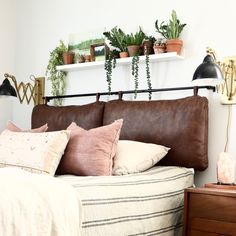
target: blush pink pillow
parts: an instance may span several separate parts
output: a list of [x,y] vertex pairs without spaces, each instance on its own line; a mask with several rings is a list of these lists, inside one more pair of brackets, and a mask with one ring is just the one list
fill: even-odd
[[71,136],[63,157],[62,158],[57,171],[57,174],[71,174],[83,176],[111,175],[112,171],[113,159],[115,155],[118,141],[123,121],[122,119],[116,121],[109,125],[104,126],[88,130],[86,130],[78,126],[73,122],[71,124],[66,130],[71,130]]
[[30,132],[35,133],[46,132],[48,128],[48,126],[49,125],[45,124],[42,126],[38,128],[27,130],[23,130],[21,129],[17,126],[11,121],[8,121],[6,125],[6,129],[13,132]]

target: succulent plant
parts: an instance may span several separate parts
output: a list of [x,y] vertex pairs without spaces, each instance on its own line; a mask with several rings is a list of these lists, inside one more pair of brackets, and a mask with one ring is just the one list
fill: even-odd
[[140,27],[138,32],[137,30],[137,32],[133,34],[134,33],[128,34],[126,36],[126,42],[127,46],[134,45],[138,45],[140,46],[145,38],[146,36],[144,32],[143,32],[141,28]]

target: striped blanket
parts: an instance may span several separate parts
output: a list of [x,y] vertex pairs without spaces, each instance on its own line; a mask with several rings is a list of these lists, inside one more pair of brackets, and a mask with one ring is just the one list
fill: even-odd
[[148,236],[161,235],[172,236],[181,235],[182,231],[184,196],[183,192],[185,188],[193,186],[193,169],[189,169],[181,167],[162,167],[154,167],[149,170],[142,173],[123,176],[110,176],[88,177],[81,177],[68,175],[60,176],[59,177],[72,185],[78,190],[82,204],[82,236],[128,236],[143,235]]

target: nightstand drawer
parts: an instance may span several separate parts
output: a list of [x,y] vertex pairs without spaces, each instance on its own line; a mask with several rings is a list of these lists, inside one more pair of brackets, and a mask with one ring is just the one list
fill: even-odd
[[212,233],[217,233],[216,235],[220,234],[221,235],[232,235],[232,232],[236,232],[236,223],[234,223],[222,221],[211,220],[203,218],[193,218],[190,224],[191,226],[192,231],[198,231]]
[[231,190],[229,191],[220,189],[200,188],[195,189],[191,188],[185,190],[184,217],[184,228],[183,235],[186,236],[236,236],[236,190]]
[[188,213],[190,218],[195,217],[203,218],[221,221],[232,222],[236,222],[236,199],[235,197],[225,196],[217,196],[209,194],[199,193],[194,193],[189,196],[189,208],[192,210]]

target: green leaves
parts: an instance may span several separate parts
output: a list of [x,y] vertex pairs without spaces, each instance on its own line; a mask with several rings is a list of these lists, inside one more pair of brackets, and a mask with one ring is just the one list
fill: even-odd
[[115,70],[116,64],[116,59],[114,55],[115,52],[114,51],[110,51],[110,53],[108,55],[106,60],[105,61],[104,68],[106,72],[106,79],[108,87],[108,92],[110,95],[111,91],[112,77],[112,72],[114,68]]
[[149,100],[151,100],[152,96],[152,91],[151,93],[152,87],[150,72],[150,62],[149,55],[147,54],[145,55],[146,69],[147,84],[149,91]]
[[140,46],[145,38],[146,36],[144,32],[143,32],[141,28],[139,28],[139,31],[134,34],[133,33],[129,34],[126,35],[126,40],[127,46],[134,45],[138,45]]
[[122,52],[126,52],[127,50],[126,35],[121,29],[116,27],[112,28],[111,31],[104,32],[103,35],[109,40],[111,45],[116,48],[117,48]]
[[181,33],[183,29],[186,25],[187,24],[181,24],[179,19],[177,17],[176,11],[172,10],[171,18],[168,23],[164,24],[166,23],[164,21],[160,23],[160,25],[158,24],[158,20],[156,20],[155,25],[156,28],[158,33],[160,33],[164,38],[169,39],[177,39],[179,38]]
[[134,85],[135,89],[134,89],[135,91],[134,96],[135,100],[137,97],[137,93],[139,82],[138,83],[139,75],[139,57],[140,56],[136,55],[132,58],[132,62],[131,66],[132,70],[132,74],[134,77],[134,83],[135,87]]
[[[52,84],[52,94],[53,96],[57,96],[64,95],[66,91],[66,83],[65,79],[66,73],[67,72],[57,71],[56,66],[61,65],[63,65],[63,53],[68,51],[68,48],[67,48],[62,40],[60,40],[60,44],[54,50],[50,52],[49,60],[46,71],[46,75],[49,81],[50,80]],[[61,104],[62,106],[62,99],[54,99],[54,105],[60,106]]]

